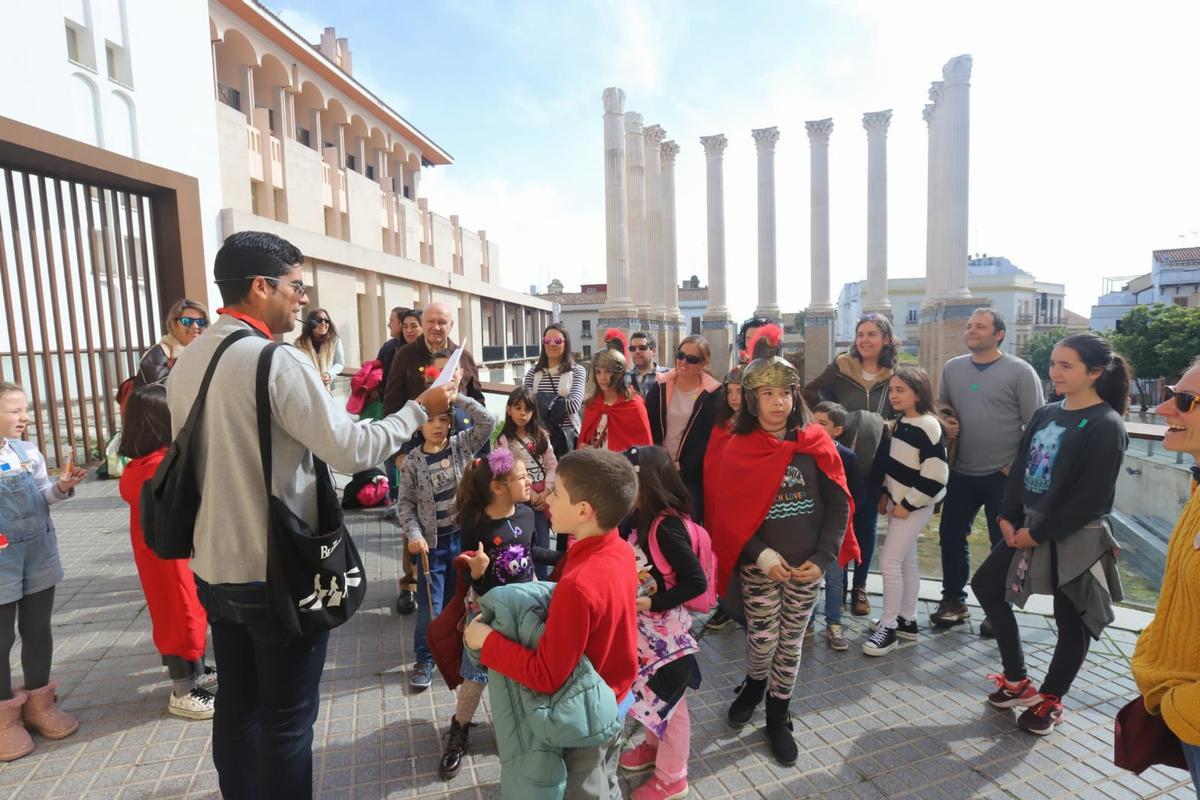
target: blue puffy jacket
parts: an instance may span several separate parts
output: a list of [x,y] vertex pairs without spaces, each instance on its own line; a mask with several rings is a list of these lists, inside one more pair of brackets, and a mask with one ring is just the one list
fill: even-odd
[[[612,691],[584,655],[562,687],[552,695],[539,694],[491,669],[488,686],[497,745],[501,762],[501,797],[507,800],[537,800],[563,797],[566,783],[566,767],[561,753],[564,748],[596,747],[607,743],[622,729],[617,703]],[[500,634],[533,649],[543,632],[554,584],[545,582],[531,582],[495,587],[479,599],[482,620]],[[479,651],[468,651],[477,660]]]

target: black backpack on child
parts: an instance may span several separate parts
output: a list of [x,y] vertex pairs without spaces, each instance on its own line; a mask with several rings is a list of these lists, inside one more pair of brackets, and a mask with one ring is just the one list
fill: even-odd
[[145,544],[159,557],[165,559],[187,559],[192,557],[194,532],[201,496],[192,449],[192,439],[202,413],[211,381],[220,358],[231,345],[240,340],[256,334],[251,330],[239,330],[227,336],[216,349],[210,361],[186,421],[169,447],[164,458],[151,480],[142,487],[140,498],[140,518]]
[[367,582],[363,563],[346,527],[343,514],[328,466],[314,455],[319,529],[315,531],[272,492],[271,406],[268,386],[271,362],[276,350],[284,345],[273,343],[264,348],[259,358],[256,377],[257,424],[264,482],[268,499],[267,540],[267,591],[269,615],[291,636],[311,635],[343,624],[356,612],[365,597]]

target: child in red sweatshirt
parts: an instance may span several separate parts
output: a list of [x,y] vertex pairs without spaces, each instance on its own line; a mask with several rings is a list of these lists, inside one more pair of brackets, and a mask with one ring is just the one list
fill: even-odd
[[[622,714],[628,709],[631,699],[630,689],[637,672],[636,563],[632,547],[620,538],[615,528],[631,511],[636,497],[637,479],[632,467],[621,454],[599,448],[571,452],[559,461],[556,485],[546,499],[554,531],[576,537],[560,567],[561,574],[551,599],[544,631],[534,650],[501,636],[477,619],[465,631],[465,644],[481,651],[481,663],[542,694],[551,694],[562,687],[584,654],[615,695]],[[601,747],[564,749],[567,772],[566,797],[620,798],[617,773],[620,734]]]

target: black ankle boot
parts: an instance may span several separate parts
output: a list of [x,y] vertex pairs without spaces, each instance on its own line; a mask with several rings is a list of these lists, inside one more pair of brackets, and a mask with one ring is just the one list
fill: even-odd
[[737,696],[729,708],[727,716],[729,724],[733,727],[740,727],[748,723],[757,707],[762,700],[766,690],[766,679],[759,680],[746,677],[736,690]]
[[447,780],[451,779],[457,775],[461,769],[463,757],[468,753],[468,736],[471,723],[462,726],[456,718],[452,718],[450,730],[447,737],[447,743],[439,767],[439,774],[442,779]]
[[412,588],[408,588],[408,584],[403,584],[404,588],[401,589],[396,600],[396,609],[399,614],[404,615],[409,615],[414,613],[417,609],[416,594]]
[[794,765],[798,757],[798,748],[794,739],[788,699],[780,699],[768,696],[766,702],[766,718],[765,733],[769,741],[772,752],[779,763],[785,766]]

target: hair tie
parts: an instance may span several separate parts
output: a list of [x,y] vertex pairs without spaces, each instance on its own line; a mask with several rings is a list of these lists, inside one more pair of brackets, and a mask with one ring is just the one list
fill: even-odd
[[494,476],[498,476],[505,475],[512,471],[515,465],[515,460],[511,451],[507,448],[497,448],[487,455],[488,464],[491,471]]

